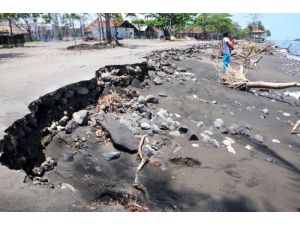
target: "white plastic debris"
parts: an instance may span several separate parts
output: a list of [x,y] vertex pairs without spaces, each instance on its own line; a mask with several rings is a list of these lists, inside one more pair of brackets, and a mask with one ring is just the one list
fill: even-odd
[[251,149],[252,151],[252,146],[250,145],[246,145],[245,148],[246,149],[250,151]]
[[231,154],[236,154],[236,152],[232,146],[232,144],[236,143],[235,142],[234,140],[228,137],[225,137],[225,141],[224,139],[223,143],[225,146],[228,152],[233,153]]
[[275,143],[279,143],[281,142],[277,139],[272,139],[272,142]]

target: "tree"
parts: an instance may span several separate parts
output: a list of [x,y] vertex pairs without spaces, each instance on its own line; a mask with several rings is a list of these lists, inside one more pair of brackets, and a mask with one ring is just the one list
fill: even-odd
[[152,18],[152,20],[147,20],[147,25],[157,27],[162,29],[164,33],[165,39],[169,40],[170,38],[170,31],[172,28],[181,27],[185,26],[188,22],[192,21],[193,17],[197,14],[179,13],[148,13],[147,15],[146,13],[146,18]]
[[72,33],[75,43],[75,47],[76,45],[76,37],[75,24],[74,24],[76,20],[80,20],[80,16],[78,14],[74,13],[66,13],[64,14],[63,15],[63,20],[65,21],[65,25],[68,27],[72,27]]
[[104,13],[105,20],[106,24],[106,33],[107,43],[110,44],[112,40],[111,31],[110,20],[111,22],[112,14],[110,13]]
[[103,17],[105,16],[101,13],[97,13],[98,18],[98,22],[99,36],[100,44],[101,42],[101,35],[103,40],[104,40],[104,33],[103,22],[102,17]]
[[18,13],[18,18],[23,20],[26,26],[26,29],[29,35],[30,42],[31,41],[33,41],[32,34],[31,26],[34,21],[36,24],[37,19],[41,16],[41,13],[20,13],[19,15]]

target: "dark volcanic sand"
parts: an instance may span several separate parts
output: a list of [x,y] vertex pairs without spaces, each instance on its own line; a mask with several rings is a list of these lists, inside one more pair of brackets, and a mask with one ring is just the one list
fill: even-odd
[[[292,126],[287,121],[295,122],[299,118],[294,113],[299,112],[299,108],[280,102],[272,103],[270,99],[256,96],[250,93],[228,89],[219,85],[214,67],[208,63],[192,60],[186,60],[178,63],[182,67],[187,68],[198,76],[198,82],[185,81],[183,86],[179,80],[175,79],[160,86],[151,85],[151,89],[138,89],[143,96],[150,94],[156,95],[161,92],[167,93],[168,97],[159,97],[160,102],[156,107],[166,109],[171,113],[176,113],[182,116],[178,120],[181,124],[187,126],[198,134],[200,141],[187,141],[186,137],[169,137],[182,146],[178,148],[166,147],[162,149],[163,158],[182,157],[192,158],[195,162],[200,161],[201,165],[179,161],[172,163],[167,161],[165,165],[166,171],[146,165],[141,172],[140,178],[143,185],[147,188],[151,205],[150,210],[162,211],[297,211],[300,207],[300,166],[299,162],[300,152],[300,137],[289,133]],[[91,156],[83,157],[77,154],[72,162],[62,162],[63,153],[68,152],[68,138],[78,135],[82,136],[91,130],[88,126],[79,128],[71,135],[56,136],[52,142],[45,150],[45,154],[58,159],[58,166],[46,175],[55,185],[55,189],[29,184],[24,184],[23,195],[18,192],[16,199],[2,199],[0,209],[4,211],[9,210],[40,211],[85,211],[89,208],[80,206],[98,200],[96,211],[112,211],[125,210],[119,206],[105,204],[115,195],[110,192],[114,190],[124,193],[139,193],[131,187],[134,179],[134,171],[138,164],[134,156],[121,151],[121,158],[113,161],[105,161],[101,153],[114,149],[112,145],[91,144],[89,149]],[[221,119],[228,125],[233,123],[242,124],[248,124],[252,125],[251,137],[258,133],[264,138],[263,145],[255,143],[252,138],[243,137],[239,135],[221,134],[215,130],[211,136],[221,144],[225,137],[229,137],[236,142],[231,146],[235,149],[236,154],[229,153],[224,146],[218,149],[201,141],[200,133],[210,129],[217,117]],[[257,71],[249,71],[249,79],[271,81],[286,81],[297,80],[274,69],[268,69],[278,63],[274,57],[265,57]],[[217,102],[217,104],[209,104],[185,97],[195,95],[202,99]],[[70,184],[76,188],[75,193],[68,189],[61,190],[60,185],[64,182]],[[260,116],[266,107],[270,113],[263,120]],[[198,128],[193,121],[203,121],[204,125]],[[292,114],[285,118],[280,111]],[[245,145],[251,145],[253,150],[246,150]],[[281,143],[273,143],[271,139],[278,139]],[[14,202],[19,200],[19,206],[14,208]],[[200,147],[191,147],[197,143]],[[36,194],[32,195],[32,188]],[[274,160],[269,162],[266,158]]]

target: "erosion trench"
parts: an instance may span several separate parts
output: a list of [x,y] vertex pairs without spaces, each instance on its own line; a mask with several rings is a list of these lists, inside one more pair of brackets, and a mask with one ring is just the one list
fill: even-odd
[[[148,55],[145,62],[127,65],[111,65],[98,69],[93,79],[70,84],[43,96],[29,105],[30,113],[23,118],[16,121],[6,130],[6,134],[0,142],[0,162],[10,169],[26,171],[24,182],[44,188],[57,188],[66,189],[81,196],[83,200],[80,210],[108,210],[106,207],[122,211],[254,211],[255,208],[246,196],[231,196],[239,179],[243,179],[244,175],[239,169],[239,165],[231,164],[227,154],[236,154],[232,146],[236,142],[227,136],[220,145],[217,139],[212,138],[212,132],[217,133],[219,140],[225,135],[240,135],[239,144],[250,144],[262,150],[261,156],[252,153],[254,158],[263,158],[270,155],[271,149],[263,144],[259,136],[253,134],[251,124],[233,124],[227,128],[222,120],[216,119],[213,126],[199,135],[198,129],[203,128],[203,122],[191,120],[193,125],[186,126],[180,122],[181,118],[179,114],[161,108],[160,101],[168,98],[168,94],[158,91],[164,82],[172,83],[173,78],[178,80],[178,93],[182,92],[183,83],[195,83],[198,79],[193,72],[177,65],[180,60],[189,59],[201,59],[206,49],[212,46],[198,46],[185,49],[173,49],[156,51]],[[180,189],[181,182],[185,182],[185,176],[195,176],[197,170],[203,170],[206,177],[212,171],[222,170],[226,176],[235,179],[235,184],[226,183],[220,190],[226,192],[226,196],[221,198],[197,191],[197,183],[191,180],[191,189]],[[192,150],[189,154],[180,154],[180,148],[192,143],[192,148],[199,148],[199,139],[209,149],[226,149],[217,156],[229,161],[222,166],[211,166],[196,157]],[[278,165],[299,174],[298,168],[275,154],[270,160],[278,161]],[[212,107],[218,103],[199,98],[195,95],[190,95],[186,100]],[[185,109],[182,97],[178,102],[169,102],[183,108],[181,113],[194,115],[196,108]],[[264,175],[252,175],[253,186],[259,185]],[[194,87],[186,86],[187,93],[193,93]],[[181,181],[174,182],[178,172]],[[208,152],[208,162],[212,156],[214,152]],[[150,87],[154,90],[155,94],[149,94]],[[143,90],[144,97],[139,90]],[[171,88],[166,86],[166,91]],[[202,82],[207,82],[204,78]]]

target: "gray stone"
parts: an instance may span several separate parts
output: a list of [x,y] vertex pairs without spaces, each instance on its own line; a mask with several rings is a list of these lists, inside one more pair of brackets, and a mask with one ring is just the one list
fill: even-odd
[[254,136],[254,138],[255,140],[260,143],[263,143],[263,137],[261,135],[257,134]]
[[214,126],[217,128],[219,128],[223,126],[224,122],[223,120],[218,118],[218,120],[217,118],[214,122]]
[[69,119],[67,116],[62,117],[59,121],[58,124],[62,126],[66,126]]
[[171,131],[170,130],[169,135],[176,137],[180,137],[181,135],[182,134],[178,131]]
[[262,110],[264,114],[269,114],[269,110],[268,109],[264,109]]
[[148,75],[150,78],[155,77],[156,77],[156,75],[155,71],[150,71],[152,70],[148,71]]
[[59,101],[59,103],[63,105],[67,104],[68,100],[65,98],[61,98]]
[[199,140],[199,139],[195,132],[194,132],[190,130],[189,130],[186,135],[187,135],[188,140],[191,141],[195,140]]
[[111,80],[113,75],[111,73],[107,72],[102,74],[101,75],[101,79],[104,81],[110,81]]
[[166,73],[165,72],[159,71],[158,73],[157,71],[157,76],[162,77],[166,77]]
[[141,125],[141,129],[145,130],[149,130],[151,127],[148,123],[142,122],[144,123],[141,123],[140,127]]
[[73,153],[64,153],[63,158],[64,161],[67,162],[72,162],[74,159],[73,155],[71,154]]
[[151,146],[147,145],[143,147],[142,150],[142,151],[147,158],[149,158],[154,155],[156,154],[155,151]]
[[102,128],[106,130],[109,134],[112,141],[115,146],[128,151],[131,152],[136,152],[137,150],[139,141],[134,134],[132,130],[131,130],[126,126],[124,124],[120,123],[120,121],[115,119],[111,116],[103,113],[99,113],[95,118],[98,124],[100,124]]
[[187,133],[189,129],[187,128],[189,127],[183,126],[182,126],[178,129],[180,133]]
[[152,148],[157,151],[162,147],[163,143],[162,143],[158,141],[154,141],[151,145]]
[[79,124],[72,120],[70,120],[67,124],[65,128],[66,135],[67,134],[71,134],[79,125]]
[[164,93],[162,93],[162,92],[158,94],[160,97],[168,97],[168,95]]
[[163,82],[160,77],[155,77],[155,79],[153,81],[154,84],[157,85],[162,85],[163,83]]
[[64,94],[64,98],[68,99],[73,98],[75,93],[74,94],[74,90],[67,90]]
[[84,87],[79,87],[76,89],[76,93],[79,95],[87,95],[89,92],[88,88]]
[[238,134],[246,136],[250,136],[250,134],[249,129],[248,129],[245,127],[238,124],[234,124],[230,125],[228,129],[230,134],[232,135],[236,135]]
[[147,103],[145,99],[142,95],[140,95],[137,100],[138,102],[138,103],[142,104],[146,104]]
[[130,66],[126,66],[126,69],[129,74],[136,74],[137,72],[134,68]]
[[216,148],[220,148],[220,146],[219,142],[215,139],[211,139],[210,142],[210,144],[214,146]]
[[90,152],[86,149],[79,149],[78,153],[80,153],[78,154],[84,157],[91,156]]
[[121,153],[117,151],[111,151],[113,152],[108,152],[101,155],[105,158],[105,160],[109,161],[114,160],[120,158]]
[[201,135],[202,139],[203,142],[207,144],[211,144],[210,143],[211,138],[206,134],[204,133],[199,134]]
[[148,103],[153,103],[158,104],[159,102],[158,98],[152,95],[149,95],[145,97],[145,99],[147,102]]
[[204,122],[200,121],[198,121],[196,125],[198,127],[202,127],[204,124]]
[[89,115],[87,110],[80,110],[80,111],[73,113],[73,120],[80,125],[84,125],[87,124]]

